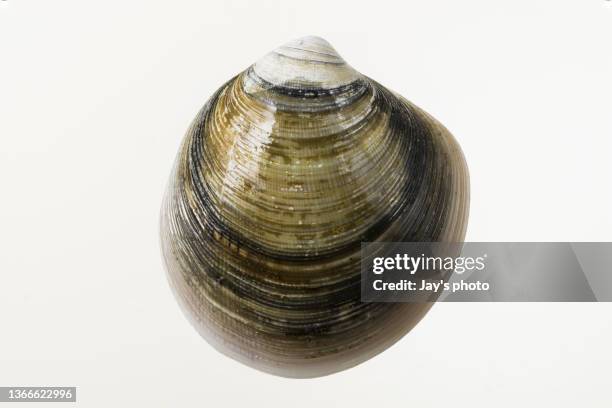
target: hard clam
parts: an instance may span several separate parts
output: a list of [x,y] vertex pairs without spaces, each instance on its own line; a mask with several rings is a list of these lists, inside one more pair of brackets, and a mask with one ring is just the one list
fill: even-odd
[[463,241],[467,222],[469,194],[468,172],[461,150],[449,132],[421,109],[350,67],[324,39],[308,36],[280,47],[226,83],[208,100],[187,131],[172,172],[161,212],[161,234],[163,253],[171,286],[192,323],[209,343],[225,354],[248,365],[273,374],[290,377],[316,377],[355,366],[382,351],[406,334],[428,311],[432,303],[364,303],[360,301],[360,246],[366,241]]

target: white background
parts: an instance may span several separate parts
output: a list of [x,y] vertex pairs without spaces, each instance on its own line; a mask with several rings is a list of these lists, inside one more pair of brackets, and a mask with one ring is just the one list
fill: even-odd
[[226,80],[281,43],[308,34],[324,36],[357,69],[407,97],[445,123],[462,145],[471,171],[472,199],[468,241],[612,241],[612,162],[612,3],[604,0],[496,1],[487,0],[353,1],[47,1],[0,0],[0,385],[77,385],[79,407],[316,407],[320,406],[507,407],[611,407],[612,304],[440,304],[404,339],[377,357],[353,369],[327,377],[309,380],[288,380],[257,372],[218,354],[200,338],[184,318],[167,285],[159,252],[158,213],[165,184],[184,131],[206,99]]

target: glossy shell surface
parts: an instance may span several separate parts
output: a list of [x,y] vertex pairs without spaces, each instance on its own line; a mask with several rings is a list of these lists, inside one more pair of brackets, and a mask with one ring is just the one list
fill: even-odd
[[278,48],[223,85],[206,103],[187,131],[170,178],[161,213],[161,240],[170,283],[188,317],[204,338],[222,353],[259,370],[287,377],[318,377],[352,367],[383,351],[407,333],[429,310],[431,303],[361,303],[360,298],[360,247],[366,241],[462,241],[465,235],[469,197],[468,173],[462,152],[451,134],[438,122],[416,106],[350,67],[324,39],[308,36]]

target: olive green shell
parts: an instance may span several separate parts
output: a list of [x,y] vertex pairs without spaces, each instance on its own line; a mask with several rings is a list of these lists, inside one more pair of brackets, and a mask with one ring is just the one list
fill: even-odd
[[437,121],[411,103],[351,68],[324,39],[308,36],[278,48],[221,87],[207,102],[187,131],[170,178],[161,213],[162,248],[171,286],[190,320],[206,340],[226,355],[260,370],[287,377],[313,377],[333,373],[363,362],[396,342],[426,314],[431,303],[364,303],[360,301],[360,250],[362,241],[463,241],[467,222],[469,195],[468,173],[462,152],[450,133]]

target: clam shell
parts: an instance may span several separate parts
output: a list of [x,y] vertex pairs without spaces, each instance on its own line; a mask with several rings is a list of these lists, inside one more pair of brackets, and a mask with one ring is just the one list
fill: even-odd
[[273,51],[221,87],[202,108],[187,131],[170,178],[161,213],[161,241],[170,284],[188,317],[204,338],[222,353],[259,370],[286,377],[318,377],[352,367],[383,351],[407,333],[428,311],[432,303],[364,303],[360,301],[360,246],[366,241],[460,241],[464,238],[468,214],[469,186],[467,168],[458,143],[440,123],[411,103],[350,67],[323,38],[307,37],[289,43]]

